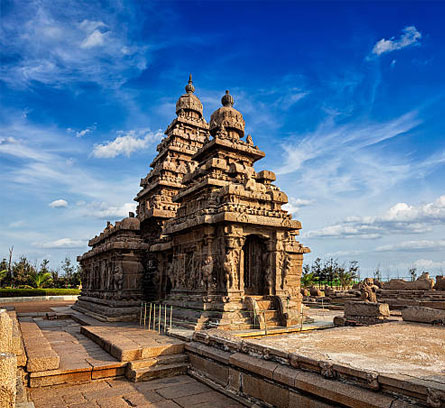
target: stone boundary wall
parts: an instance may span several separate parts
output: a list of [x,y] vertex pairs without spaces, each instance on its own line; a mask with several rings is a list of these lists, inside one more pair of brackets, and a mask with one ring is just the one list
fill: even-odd
[[62,296],[43,296],[21,297],[0,297],[0,304],[11,303],[31,302],[44,301],[64,301],[77,300],[77,299],[79,295],[66,295]]
[[242,398],[250,404],[257,404],[282,408],[300,407],[323,408],[334,406],[365,408],[394,408],[427,406],[437,408],[445,406],[445,385],[429,381],[424,381],[401,375],[384,375],[370,371],[365,371],[327,361],[320,361],[305,356],[274,349],[261,345],[254,344],[219,331],[212,332],[195,332],[192,342],[186,344],[186,351],[189,356],[191,364],[190,374],[213,386],[217,389],[234,397]]

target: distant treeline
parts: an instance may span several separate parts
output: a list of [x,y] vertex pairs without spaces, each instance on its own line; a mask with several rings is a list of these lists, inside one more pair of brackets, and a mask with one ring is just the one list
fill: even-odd
[[12,262],[12,248],[8,257],[4,257],[0,263],[0,287],[19,288],[78,288],[80,284],[81,271],[79,266],[73,264],[70,258],[66,257],[61,263],[60,268],[56,269],[50,268],[48,259],[43,259],[40,264],[30,262],[25,256],[20,256],[18,260]]

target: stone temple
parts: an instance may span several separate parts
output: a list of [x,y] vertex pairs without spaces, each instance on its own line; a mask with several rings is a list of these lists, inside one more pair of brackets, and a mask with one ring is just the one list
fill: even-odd
[[83,268],[82,292],[74,308],[106,321],[135,320],[139,315],[141,301],[153,301],[172,306],[174,323],[188,328],[244,329],[266,325],[287,327],[300,323],[301,315],[300,279],[302,270],[303,254],[310,251],[295,239],[302,225],[281,207],[288,202],[287,195],[274,185],[275,175],[272,171],[255,171],[253,164],[266,155],[254,143],[250,134],[245,139],[245,122],[241,113],[234,108],[234,100],[227,90],[222,99],[222,106],[213,113],[208,124],[203,116],[203,108],[190,77],[185,93],[176,102],[176,116],[166,130],[164,138],[157,147],[158,153],[151,164],[151,171],[140,181],[141,189],[135,199],[138,203],[136,216],[132,213],[126,218],[113,225],[109,223],[102,233],[89,241],[90,250],[78,258]]

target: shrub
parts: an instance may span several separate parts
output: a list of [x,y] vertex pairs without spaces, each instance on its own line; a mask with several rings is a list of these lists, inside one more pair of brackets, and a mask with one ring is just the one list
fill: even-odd
[[19,297],[42,296],[54,296],[75,295],[79,295],[81,290],[77,289],[51,289],[53,288],[47,289],[16,289],[0,288],[0,297]]

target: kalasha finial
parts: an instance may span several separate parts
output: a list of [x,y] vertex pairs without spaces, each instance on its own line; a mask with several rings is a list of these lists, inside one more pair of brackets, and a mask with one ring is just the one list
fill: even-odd
[[185,89],[187,93],[194,93],[195,89],[193,85],[192,78],[192,74],[189,75],[189,80],[187,85],[186,85]]
[[234,104],[234,100],[232,96],[230,95],[228,90],[226,90],[226,92],[224,96],[222,97],[221,101],[223,106],[228,106],[232,107]]

